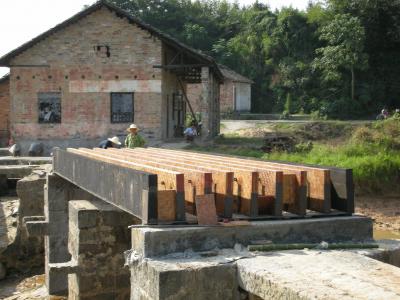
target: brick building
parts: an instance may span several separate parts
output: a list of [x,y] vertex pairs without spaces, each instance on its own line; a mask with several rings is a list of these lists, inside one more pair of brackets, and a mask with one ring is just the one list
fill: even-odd
[[[249,112],[251,109],[251,84],[253,84],[252,80],[242,75],[223,65],[218,65],[224,78],[224,83],[220,87],[220,113],[237,112]],[[190,84],[187,88],[187,94],[194,111],[199,111],[199,104],[201,100],[201,85],[197,84]]]
[[0,78],[0,147],[6,146],[9,138],[9,116],[10,106],[9,83],[9,76],[8,74]]
[[201,85],[201,99],[199,111],[202,115],[202,139],[211,138],[219,133],[219,86],[224,78],[213,59],[183,44],[106,1],[100,1],[60,24],[0,58],[0,66],[10,67],[9,91],[10,95],[10,136],[26,151],[31,142],[39,140],[45,145],[48,151],[53,147],[95,146],[103,138],[115,135],[124,135],[126,127],[133,122],[138,125],[149,142],[177,137],[181,134],[185,116],[185,91],[187,83],[196,83]]

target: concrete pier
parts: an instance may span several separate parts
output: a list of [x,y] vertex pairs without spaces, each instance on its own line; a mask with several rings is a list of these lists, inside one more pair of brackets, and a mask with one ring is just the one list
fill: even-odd
[[71,259],[71,255],[68,249],[69,221],[68,214],[68,201],[75,199],[83,199],[88,200],[95,199],[95,197],[54,173],[47,176],[47,182],[45,187],[44,200],[44,210],[46,222],[41,224],[43,228],[42,231],[46,233],[45,238],[45,261],[46,283],[50,295],[67,295],[68,287],[68,269],[59,266],[60,263],[68,263]]
[[124,266],[124,252],[129,248],[130,242],[130,236],[128,226],[139,222],[138,219],[100,200],[73,200],[69,202],[69,228],[68,247],[72,256],[71,261],[72,268],[68,277],[68,295],[69,299],[128,299],[130,291],[130,276],[129,269]]

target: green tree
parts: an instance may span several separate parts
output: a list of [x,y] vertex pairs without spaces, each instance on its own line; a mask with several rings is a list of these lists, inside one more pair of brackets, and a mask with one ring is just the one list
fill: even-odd
[[201,48],[208,43],[208,35],[207,31],[204,27],[197,24],[188,23],[183,25],[183,32],[182,34],[184,42],[185,42],[195,48]]
[[289,93],[287,93],[285,105],[285,112],[286,112],[290,114],[294,113],[293,112],[292,109],[292,105],[291,94]]
[[400,0],[313,0],[305,11],[288,8],[272,11],[264,4],[256,0],[252,5],[242,6],[232,1],[222,0],[108,0],[137,17],[179,40],[212,56],[219,62],[248,77],[254,81],[252,88],[252,112],[281,112],[284,108],[286,97],[290,92],[293,112],[303,108],[305,112],[324,110],[331,117],[343,118],[350,116],[372,116],[382,105],[393,109],[400,107],[400,59]]
[[325,81],[331,81],[340,80],[342,75],[341,73],[343,69],[348,70],[351,74],[351,99],[355,100],[355,69],[363,70],[367,68],[368,62],[368,56],[364,53],[365,33],[363,26],[358,18],[347,14],[339,14],[341,15],[336,15],[332,22],[322,27],[321,32],[320,39],[326,42],[326,46],[318,49],[316,52],[318,56],[314,61],[314,65],[322,70]]

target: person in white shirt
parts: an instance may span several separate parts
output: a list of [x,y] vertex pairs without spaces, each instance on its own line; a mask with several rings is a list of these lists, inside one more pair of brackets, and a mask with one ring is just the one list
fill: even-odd
[[195,136],[197,136],[197,131],[196,127],[194,123],[192,123],[191,127],[186,128],[184,132],[184,134],[186,138],[187,141],[193,141]]
[[49,108],[51,107],[46,106],[45,109],[43,119],[44,122],[47,123],[54,122],[54,115],[51,109]]

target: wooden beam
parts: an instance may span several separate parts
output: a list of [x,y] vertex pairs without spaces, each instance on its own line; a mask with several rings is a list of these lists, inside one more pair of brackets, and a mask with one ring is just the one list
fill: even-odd
[[[218,214],[223,217],[228,218],[232,218],[233,192],[233,183],[234,173],[231,171],[225,171],[212,166],[195,163],[192,160],[181,157],[172,158],[161,154],[149,152],[142,148],[135,148],[133,151],[142,157],[148,158],[154,161],[174,166],[194,169],[203,172],[212,172],[212,191],[215,195],[216,205]],[[131,154],[133,150],[129,149],[120,149],[120,151]]]
[[191,68],[195,68],[208,67],[206,66],[211,67],[211,65],[207,64],[176,64],[174,65],[171,64],[167,65],[153,65],[153,68],[158,68],[170,70],[180,69]]
[[183,173],[181,173],[165,169],[149,166],[144,164],[138,163],[129,162],[119,158],[111,157],[96,152],[92,150],[83,148],[77,149],[68,148],[67,151],[73,153],[86,157],[119,166],[134,169],[140,171],[148,172],[153,174],[157,174],[158,180],[157,179],[158,191],[168,190],[172,190],[176,191],[176,221],[185,221],[185,208],[184,197],[185,193],[184,184],[184,177]]
[[121,152],[121,150],[109,148],[110,149],[105,149],[95,148],[94,151],[112,157],[125,160],[126,161],[145,164],[149,166],[171,170],[178,172],[182,172],[184,174],[185,180],[184,184],[185,188],[185,195],[186,207],[188,212],[194,214],[195,202],[195,195],[201,195],[210,194],[212,191],[212,174],[209,172],[200,172],[197,170],[192,168],[173,166],[167,163],[158,162],[151,159],[147,159],[141,155],[139,158],[137,154],[131,153],[127,153]]
[[[178,160],[184,156],[193,163],[197,164],[202,163],[206,163],[218,168],[231,168],[232,170],[253,171],[258,172],[258,187],[257,191],[259,199],[257,202],[259,205],[261,214],[268,214],[271,210],[271,204],[268,203],[273,199],[274,203],[271,215],[279,216],[282,215],[282,204],[285,210],[298,215],[305,215],[307,203],[306,192],[306,172],[297,170],[289,171],[260,165],[253,167],[246,165],[237,163],[233,160],[219,156],[203,157],[192,152],[181,152],[179,153],[166,151],[158,148],[146,148],[141,150],[143,155],[150,155],[156,153],[164,157],[168,157],[174,160]],[[295,180],[283,180],[285,176],[291,178],[295,175]],[[291,188],[286,185],[293,185]]]
[[[257,216],[257,196],[258,176],[258,172],[249,171],[238,168],[224,167],[218,168],[222,171],[233,172],[234,174],[233,190],[234,206],[234,210],[239,208],[239,212],[251,216]],[[212,164],[208,164],[207,162],[198,161],[198,165],[200,162],[202,167],[212,167]],[[133,152],[139,151],[140,147],[135,149],[131,149],[125,150]],[[243,204],[239,203],[243,201]]]
[[[233,183],[235,200],[234,211],[246,210],[250,209],[247,205],[239,203],[240,195],[246,195],[244,202],[250,202],[251,210],[247,211],[246,214],[252,213],[253,216],[258,215],[258,205],[266,212],[264,208],[268,203],[263,204],[262,201],[271,201],[273,198],[273,206],[272,215],[278,216],[282,215],[282,187],[283,181],[281,172],[274,170],[254,170],[254,168],[240,167],[225,162],[221,163],[212,161],[195,156],[170,153],[158,148],[151,149],[147,148],[137,148],[133,150],[130,149],[122,151],[133,151],[140,152],[142,157],[146,155],[153,158],[155,156],[167,158],[174,161],[183,161],[189,164],[220,170],[225,170],[234,172],[234,176],[237,180]],[[245,172],[250,173],[257,173],[257,179],[252,188],[253,192],[248,193],[247,191],[240,187],[240,185],[247,185],[244,174]],[[253,178],[247,177],[248,182],[252,182]],[[260,195],[264,195],[265,197],[259,198]],[[264,189],[260,187],[264,185]]]
[[[258,172],[241,168],[233,168],[229,166],[218,166],[218,170],[228,172],[233,172],[234,179],[232,184],[234,201],[233,206],[233,211],[238,212],[245,214],[249,216],[257,216],[258,214],[257,204],[258,178]],[[215,165],[208,162],[208,161],[200,159],[190,158],[191,159],[186,161],[202,167],[211,168],[215,167]],[[134,148],[136,149],[128,149],[123,151],[127,151],[140,153],[142,158],[148,153],[146,149]],[[175,161],[179,161],[180,158],[175,156],[170,156],[169,157],[167,153],[165,156]]]
[[54,151],[53,164],[53,172],[64,179],[76,185],[80,188],[90,193],[98,198],[119,208],[141,219],[143,224],[158,224],[158,215],[157,208],[158,204],[157,185],[157,175],[126,167],[121,167],[99,160],[90,158],[71,152],[56,148]]
[[[168,152],[184,155],[191,157],[201,157],[215,161],[224,161],[228,158],[230,162],[234,162],[239,165],[257,167],[265,167],[283,171],[286,173],[297,174],[293,172],[303,171],[307,173],[307,175],[297,173],[298,182],[304,191],[302,182],[306,177],[307,183],[307,193],[308,203],[307,207],[312,210],[326,213],[330,212],[331,206],[331,188],[330,171],[329,169],[298,165],[287,163],[282,163],[258,160],[240,158],[232,156],[212,155],[195,152],[165,149],[162,149]],[[160,149],[158,148],[147,148],[150,149]]]

